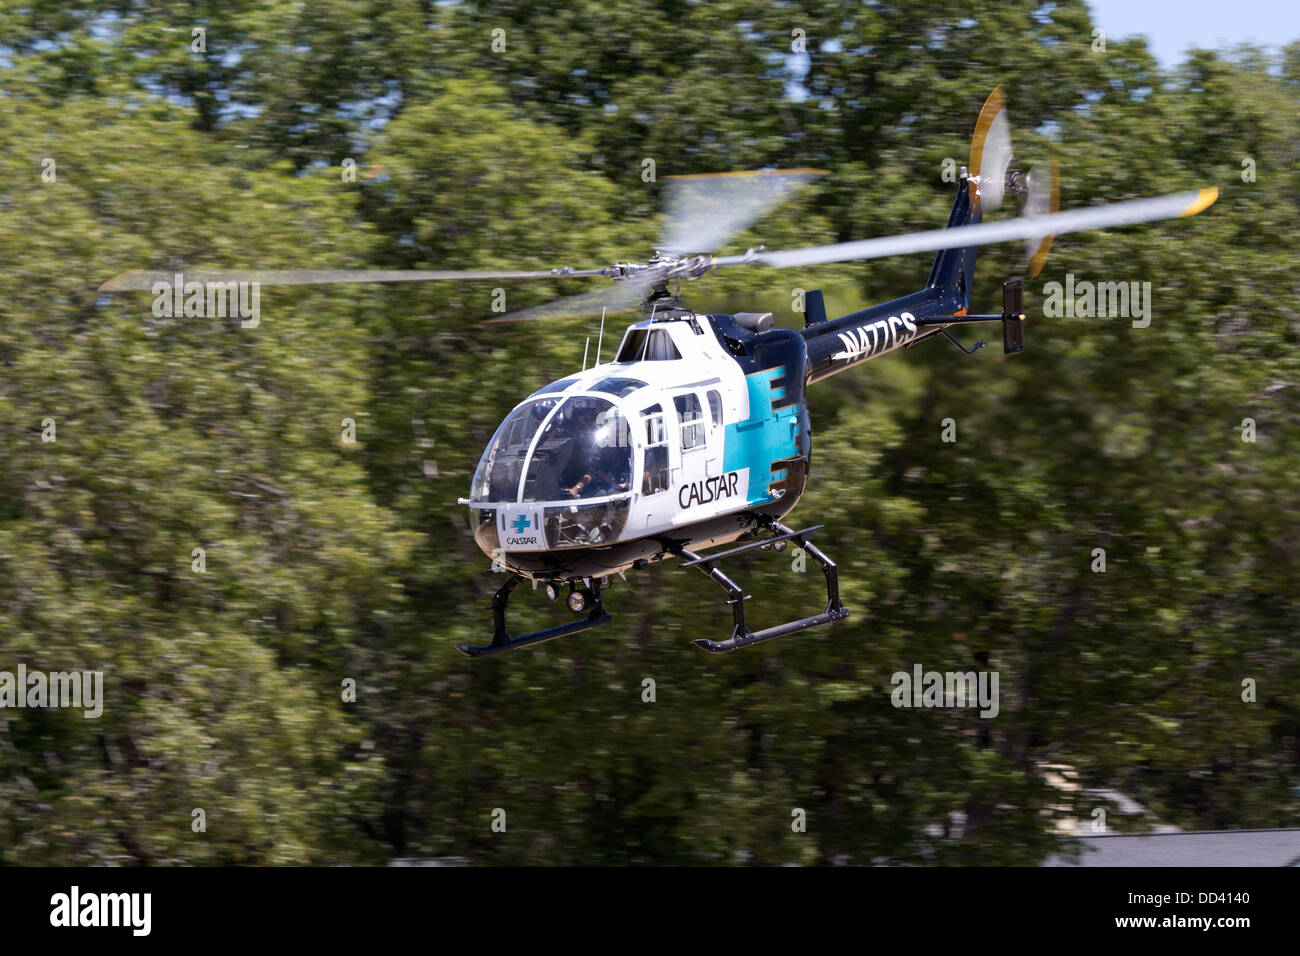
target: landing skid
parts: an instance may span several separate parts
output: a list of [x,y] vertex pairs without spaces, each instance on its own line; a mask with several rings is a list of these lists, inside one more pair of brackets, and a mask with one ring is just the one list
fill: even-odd
[[[718,554],[701,557],[683,547],[678,547],[675,553],[686,559],[680,567],[696,567],[722,587],[729,595],[727,602],[733,609],[734,626],[732,636],[723,642],[697,638],[693,643],[713,653],[725,653],[848,617],[848,611],[841,603],[838,590],[837,566],[811,542],[811,535],[825,526],[819,525],[797,531],[792,530],[769,516],[759,519],[766,528],[774,533],[772,537],[751,542]],[[749,631],[745,620],[744,603],[751,596],[717,567],[724,559],[758,548],[763,548],[789,540],[795,541],[823,572],[827,583],[828,603],[826,612],[757,631]]]
[[489,645],[475,646],[464,644],[456,645],[460,652],[471,657],[483,657],[540,643],[602,625],[612,621],[611,616],[604,610],[600,595],[600,581],[593,579],[590,586],[591,604],[587,618],[514,638],[509,637],[506,625],[506,611],[511,593],[523,578],[518,574],[512,573],[510,578],[498,590],[493,597],[494,635]]
[[[733,611],[734,627],[730,638],[723,641],[697,639],[693,643],[712,653],[724,653],[848,617],[848,611],[839,600],[837,566],[811,542],[812,535],[825,527],[820,525],[794,531],[769,516],[758,516],[758,523],[772,535],[717,554],[700,556],[677,544],[664,543],[668,550],[683,560],[681,568],[696,567],[726,591]],[[818,565],[826,578],[828,605],[823,613],[757,631],[748,630],[743,603],[751,597],[718,567],[726,559],[757,548],[784,547],[785,541],[793,541]],[[589,578],[582,592],[589,600],[584,619],[517,637],[510,637],[506,622],[506,612],[512,593],[524,577],[514,572],[493,596],[494,634],[488,646],[456,645],[459,651],[470,657],[483,657],[537,644],[600,626],[612,621],[601,601],[602,578]]]

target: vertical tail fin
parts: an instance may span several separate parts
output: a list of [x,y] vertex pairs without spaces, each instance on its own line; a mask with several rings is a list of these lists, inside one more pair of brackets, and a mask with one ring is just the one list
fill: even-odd
[[[968,307],[970,291],[974,276],[977,246],[941,250],[937,255],[927,283],[929,288],[938,292],[943,302],[955,313]],[[982,222],[981,210],[971,202],[969,180],[962,180],[947,226],[951,228]]]

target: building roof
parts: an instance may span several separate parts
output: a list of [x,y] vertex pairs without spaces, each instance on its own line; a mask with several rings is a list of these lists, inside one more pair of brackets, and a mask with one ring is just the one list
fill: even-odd
[[1082,852],[1077,862],[1053,855],[1043,866],[1092,866],[1115,867],[1144,866],[1171,867],[1286,867],[1300,865],[1300,828],[1285,829],[1160,833],[1134,835],[1103,835],[1080,837]]

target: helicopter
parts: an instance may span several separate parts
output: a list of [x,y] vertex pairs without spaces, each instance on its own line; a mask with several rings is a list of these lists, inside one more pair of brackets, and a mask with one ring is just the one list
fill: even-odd
[[[840,597],[836,564],[812,540],[823,524],[794,529],[783,523],[808,486],[812,449],[808,386],[870,360],[943,335],[970,355],[949,330],[970,323],[1000,322],[1006,355],[1024,349],[1023,278],[1005,281],[1001,312],[977,315],[969,311],[977,247],[989,243],[1024,240],[1028,278],[1039,273],[1055,235],[1195,215],[1217,200],[1212,188],[1060,212],[1057,165],[1026,173],[1014,167],[1003,90],[990,94],[979,115],[948,223],[943,229],[783,251],[751,250],[721,257],[714,250],[824,172],[810,168],[672,177],[666,185],[668,229],[650,259],[598,268],[527,271],[328,270],[218,271],[187,274],[190,280],[259,282],[274,285],[358,282],[512,280],[603,277],[614,285],[485,321],[492,325],[562,316],[602,314],[595,365],[548,384],[520,401],[497,429],[481,456],[465,499],[476,544],[508,576],[492,598],[493,635],[486,645],[456,645],[468,657],[494,656],[610,623],[601,594],[614,577],[670,560],[703,573],[721,588],[734,619],[730,637],[693,641],[708,652],[725,653],[848,617]],[[759,265],[786,268],[937,251],[928,279],[922,290],[835,318],[828,317],[820,289],[805,293],[803,329],[775,327],[772,312],[699,313],[682,302],[676,289],[717,269]],[[780,549],[798,546],[822,571],[826,588],[825,611],[755,631],[746,623],[747,590],[721,569],[723,562],[754,549]],[[563,590],[573,621],[513,637],[506,621],[511,594],[526,579],[555,601]],[[626,329],[610,361],[600,362],[605,314],[638,307],[643,317]],[[163,274],[136,270],[101,285],[101,292],[151,288]],[[1010,193],[1020,202],[1020,216],[989,224],[982,219]]]

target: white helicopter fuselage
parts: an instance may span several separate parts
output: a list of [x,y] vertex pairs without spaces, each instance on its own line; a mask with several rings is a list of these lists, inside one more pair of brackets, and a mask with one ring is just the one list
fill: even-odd
[[[729,318],[674,310],[664,316],[630,325],[614,359],[549,385],[516,406],[484,453],[469,500],[479,545],[500,566],[532,578],[549,579],[607,575],[668,555],[676,545],[703,548],[732,541],[755,528],[757,514],[785,515],[805,485],[810,441],[803,387],[806,371],[801,337],[793,331],[750,337],[755,341],[776,339],[769,355],[750,355],[725,333],[749,335]],[[770,316],[745,316],[759,329],[770,325]]]

